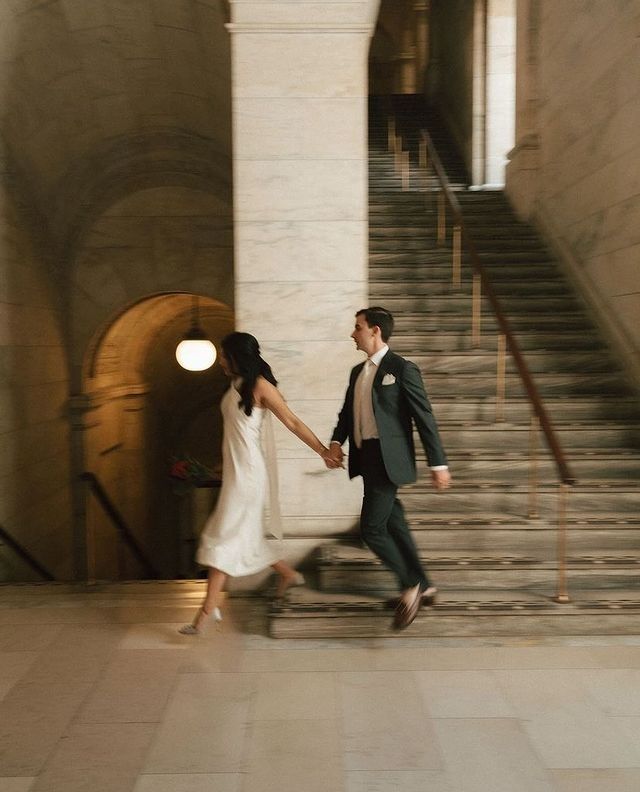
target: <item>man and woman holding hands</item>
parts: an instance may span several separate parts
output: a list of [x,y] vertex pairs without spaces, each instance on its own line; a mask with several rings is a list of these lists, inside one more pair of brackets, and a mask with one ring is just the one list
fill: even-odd
[[436,593],[420,560],[397,494],[398,488],[417,480],[413,429],[414,425],[426,453],[433,485],[438,490],[448,489],[451,479],[437,425],[417,366],[389,349],[394,322],[391,313],[376,305],[357,311],[352,338],[367,359],[352,369],[343,405],[328,448],[290,410],[278,390],[271,369],[261,357],[256,339],[245,333],[233,333],[222,341],[221,364],[233,383],[221,405],[224,425],[223,456],[223,484],[217,506],[203,530],[197,561],[209,569],[207,596],[193,623],[182,629],[188,633],[199,633],[208,617],[222,618],[216,601],[229,575],[251,574],[271,565],[280,576],[277,594],[282,595],[289,586],[303,583],[303,577],[283,561],[275,559],[262,533],[262,510],[266,493],[267,473],[260,447],[260,430],[264,411],[269,410],[291,431],[321,456],[328,468],[344,467],[343,443],[349,442],[348,469],[349,477],[362,476],[364,487],[360,524],[361,538],[397,578],[400,591],[393,620],[394,629],[403,629],[412,623],[422,604],[433,604]]

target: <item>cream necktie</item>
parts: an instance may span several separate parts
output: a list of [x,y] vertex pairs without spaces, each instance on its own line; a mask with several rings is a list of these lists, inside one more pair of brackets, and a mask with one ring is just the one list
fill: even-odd
[[371,390],[369,383],[375,369],[375,364],[368,358],[356,382],[354,397],[354,437],[357,448],[360,448],[362,444],[362,429],[363,399],[371,397]]

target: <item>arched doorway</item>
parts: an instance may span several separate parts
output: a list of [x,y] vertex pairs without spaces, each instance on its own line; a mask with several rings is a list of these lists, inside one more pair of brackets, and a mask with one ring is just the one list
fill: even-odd
[[[86,576],[84,493],[76,478],[85,468],[81,438],[85,430],[85,393],[82,373],[89,345],[132,305],[150,295],[185,291],[214,297],[227,305],[233,304],[231,116],[231,61],[227,9],[219,2],[137,0],[133,3],[101,3],[49,0],[45,3],[0,3],[0,47],[6,57],[0,81],[0,156],[3,172],[0,187],[0,280],[6,284],[8,266],[14,294],[9,301],[25,328],[10,342],[17,360],[29,357],[29,365],[15,366],[16,425],[22,430],[10,463],[11,532],[61,580]],[[22,339],[25,335],[33,345],[26,353]]]
[[427,70],[428,98],[442,116],[464,159],[472,187],[504,187],[507,156],[515,141],[515,95],[516,1],[511,0],[431,0],[429,13],[430,55]]
[[[186,501],[174,493],[169,475],[172,458],[191,455],[213,470],[220,466],[221,425],[217,406],[227,383],[218,364],[203,372],[186,372],[175,360],[175,347],[190,325],[193,296],[185,292],[153,295],[133,305],[116,317],[92,344],[86,356],[83,377],[84,426],[83,437],[85,468],[95,476],[133,533],[135,539],[160,576],[167,578],[186,575],[184,545],[192,538],[190,520],[184,514]],[[86,526],[89,543],[89,576],[101,579],[139,578],[141,571],[132,554],[118,539],[116,529],[95,498],[87,497]],[[234,327],[231,308],[209,297],[198,296],[200,325],[215,345]]]
[[369,92],[371,96],[387,96],[391,94],[421,95],[432,111],[442,118],[465,163],[471,185],[477,188],[504,187],[507,156],[515,141],[516,0],[382,0],[369,58]]

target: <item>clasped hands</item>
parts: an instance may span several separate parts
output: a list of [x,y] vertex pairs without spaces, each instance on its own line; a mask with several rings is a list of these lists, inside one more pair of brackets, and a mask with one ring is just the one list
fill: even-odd
[[344,468],[344,454],[340,445],[336,442],[331,444],[329,448],[323,451],[321,455],[327,468],[330,469]]
[[[341,446],[337,442],[333,442],[329,448],[324,450],[321,455],[328,469],[344,468],[344,453]],[[447,489],[451,486],[451,475],[449,469],[443,469],[439,470],[431,470],[431,476],[433,485],[435,489],[441,491]]]

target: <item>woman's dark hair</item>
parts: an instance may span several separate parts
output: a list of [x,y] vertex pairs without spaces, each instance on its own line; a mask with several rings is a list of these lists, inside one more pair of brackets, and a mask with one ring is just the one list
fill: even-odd
[[262,376],[275,386],[277,382],[269,365],[260,355],[260,349],[257,339],[248,333],[240,332],[233,332],[222,339],[221,345],[233,373],[243,379],[239,391],[241,398],[239,402],[239,407],[243,407],[246,415],[251,416],[253,407],[253,393],[257,378]]

